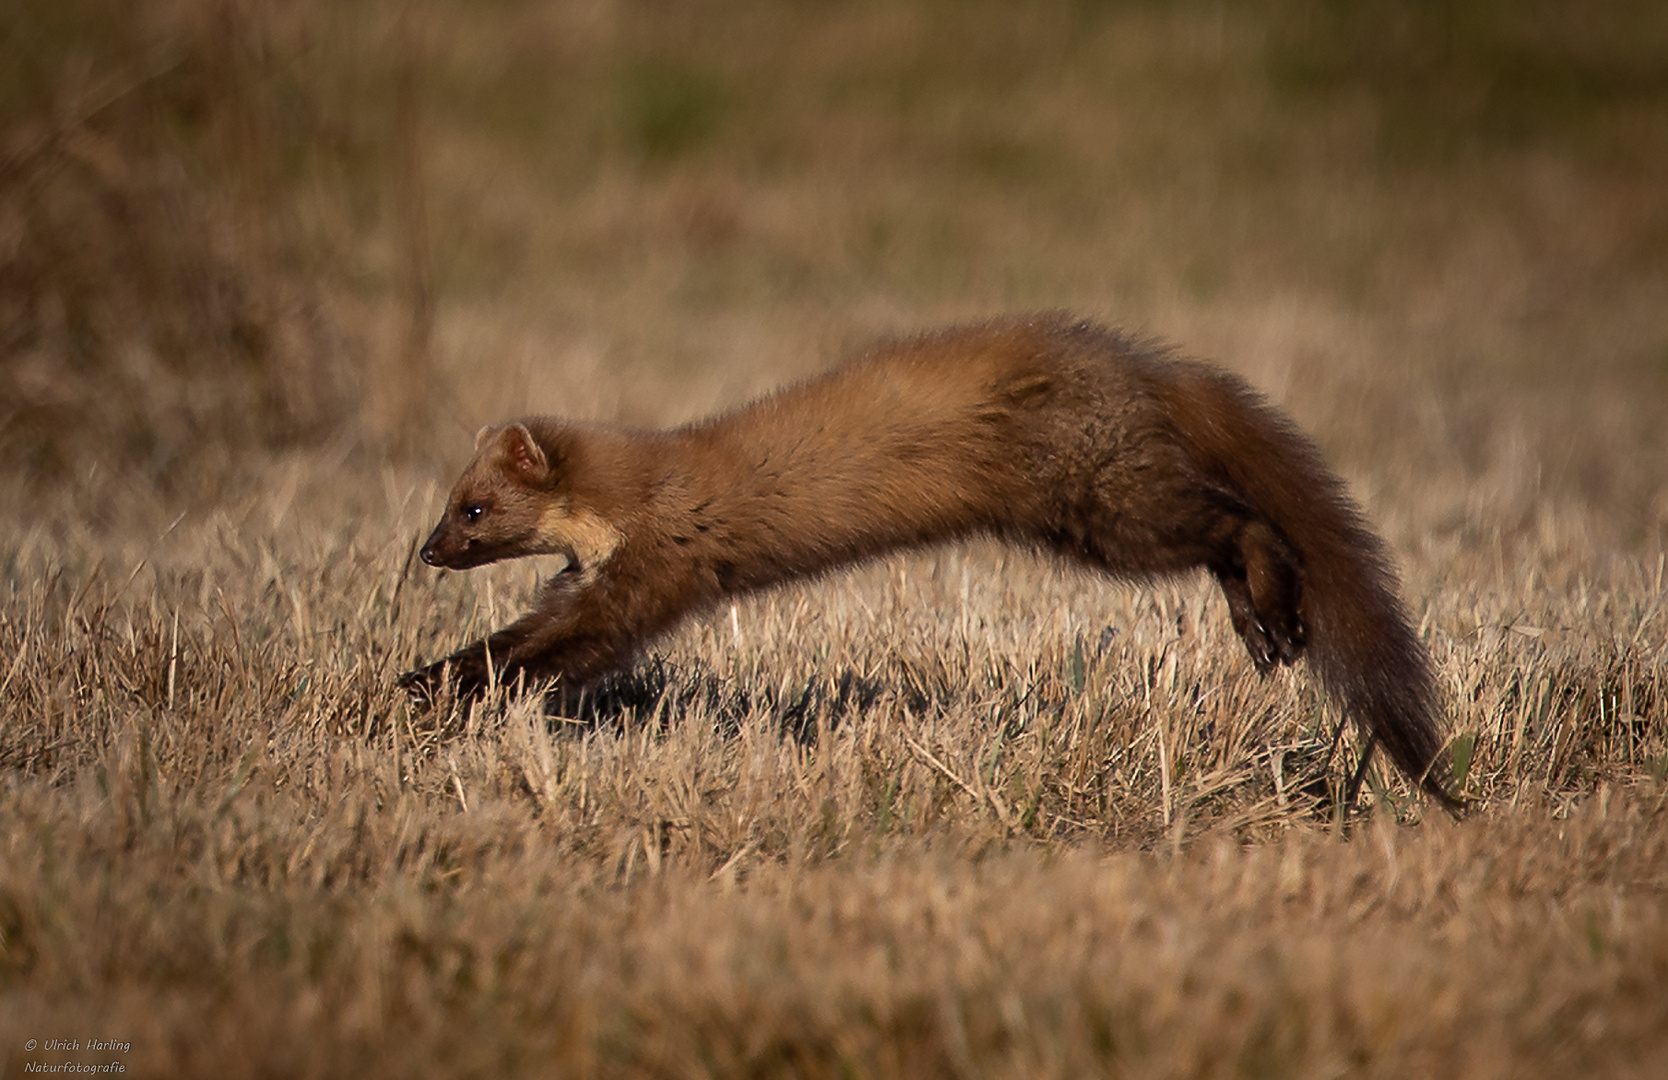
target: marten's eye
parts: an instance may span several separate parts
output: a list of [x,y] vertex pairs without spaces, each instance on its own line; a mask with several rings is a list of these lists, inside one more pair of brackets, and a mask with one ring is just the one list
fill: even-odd
[[462,513],[467,523],[472,524],[478,522],[484,512],[484,507],[479,504],[471,504],[464,507]]

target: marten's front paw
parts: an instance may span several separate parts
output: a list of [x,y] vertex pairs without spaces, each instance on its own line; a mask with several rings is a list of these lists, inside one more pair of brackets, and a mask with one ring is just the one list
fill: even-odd
[[422,708],[432,707],[449,685],[460,699],[476,695],[483,691],[486,683],[484,670],[468,656],[461,657],[453,656],[405,673],[397,679],[396,685],[407,692],[413,704]]
[[396,681],[396,686],[406,691],[413,705],[423,708],[431,707],[446,683],[444,661],[413,670],[400,675]]

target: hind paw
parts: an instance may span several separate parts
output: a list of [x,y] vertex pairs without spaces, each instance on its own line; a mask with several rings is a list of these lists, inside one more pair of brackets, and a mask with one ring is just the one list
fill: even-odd
[[1281,620],[1275,619],[1266,620],[1252,615],[1243,626],[1237,618],[1234,627],[1240,634],[1254,665],[1260,674],[1266,675],[1282,664],[1291,664],[1300,658],[1306,642],[1305,629],[1300,619]]
[[1260,674],[1267,674],[1282,664],[1291,664],[1301,656],[1307,641],[1307,630],[1295,604],[1269,605],[1259,608],[1245,579],[1236,575],[1219,574],[1218,579],[1228,603],[1233,627],[1242,639],[1254,665]]

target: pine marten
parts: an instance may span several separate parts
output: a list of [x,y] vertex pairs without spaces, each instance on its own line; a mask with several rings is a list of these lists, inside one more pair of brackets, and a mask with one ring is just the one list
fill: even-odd
[[421,700],[450,680],[463,695],[480,693],[489,682],[554,677],[571,690],[628,665],[638,649],[683,618],[720,600],[897,550],[982,534],[1057,553],[1115,577],[1142,579],[1205,567],[1221,586],[1235,628],[1260,673],[1307,655],[1325,685],[1398,767],[1446,807],[1456,806],[1436,761],[1443,744],[1433,720],[1433,681],[1427,654],[1407,621],[1386,550],[1309,439],[1241,379],[1204,364],[1177,359],[1088,322],[1045,316],[943,331],[892,344],[737,410],[670,431],[643,431],[536,416],[486,429],[420,555],[430,565],[460,570],[518,556],[560,553],[567,566],[544,585],[535,609],[503,629],[399,680]]

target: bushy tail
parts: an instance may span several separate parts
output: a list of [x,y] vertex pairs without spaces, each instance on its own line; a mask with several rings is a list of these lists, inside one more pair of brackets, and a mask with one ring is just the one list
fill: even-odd
[[1274,524],[1301,558],[1303,573],[1301,612],[1308,631],[1307,655],[1325,687],[1386,751],[1394,763],[1444,807],[1456,811],[1463,805],[1448,789],[1448,769],[1438,762],[1444,743],[1434,720],[1435,688],[1427,652],[1415,634],[1397,594],[1398,581],[1383,543],[1371,530],[1340,479],[1327,468],[1313,442],[1239,378],[1201,365],[1178,363],[1158,389],[1174,423],[1200,464]]

